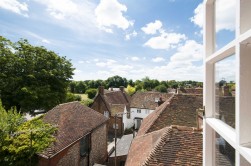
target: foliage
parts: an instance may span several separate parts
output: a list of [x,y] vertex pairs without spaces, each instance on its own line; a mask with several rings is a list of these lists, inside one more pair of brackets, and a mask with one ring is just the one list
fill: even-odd
[[3,165],[28,165],[28,163],[35,165],[36,159],[36,154],[42,151],[46,148],[55,140],[52,135],[56,130],[56,128],[50,125],[43,122],[40,117],[34,119],[29,121],[25,121],[23,116],[14,109],[7,111],[3,108],[0,102],[0,163]]
[[136,90],[136,88],[135,88],[130,85],[129,84],[125,90],[131,97],[135,92]]
[[110,77],[106,80],[106,82],[107,88],[112,87],[118,87],[122,86],[127,87],[128,83],[126,78],[123,78],[117,75],[116,76]]
[[68,91],[66,98],[66,102],[79,101],[81,101],[81,96],[80,95],[76,95],[72,93],[69,93]]
[[82,103],[82,104],[86,106],[91,106],[93,104],[94,100],[92,99],[86,99],[80,102]]
[[159,92],[167,92],[167,89],[165,85],[159,85],[155,87],[155,90]]
[[86,90],[86,94],[88,95],[88,98],[92,99],[96,96],[97,92],[97,89],[95,89],[91,88],[91,89]]
[[72,64],[65,57],[61,57],[52,51],[50,51],[43,47],[33,46],[29,44],[27,40],[22,39],[15,43],[13,43],[5,38],[0,36],[0,93],[2,100],[4,106],[8,109],[15,106],[19,112],[20,110],[23,112],[31,111],[37,109],[43,109],[48,110],[65,100],[69,79],[72,78],[74,68],[72,68]]

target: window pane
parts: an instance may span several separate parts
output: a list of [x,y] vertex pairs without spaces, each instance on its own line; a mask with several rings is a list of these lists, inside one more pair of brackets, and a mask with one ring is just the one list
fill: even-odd
[[235,149],[226,141],[217,133],[216,132],[215,147],[215,165],[218,166],[234,166],[235,164]]
[[235,39],[235,21],[236,15],[235,17],[236,5],[236,0],[216,0],[215,7],[215,20],[216,42],[216,50],[218,50],[230,42]]
[[216,63],[215,64],[215,118],[216,118],[221,120],[230,126],[234,128],[235,128],[235,57],[236,56],[232,55]]

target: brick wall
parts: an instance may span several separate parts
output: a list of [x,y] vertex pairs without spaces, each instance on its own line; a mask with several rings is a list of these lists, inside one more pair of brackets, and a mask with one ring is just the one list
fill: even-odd
[[[77,142],[71,146],[65,149],[50,159],[47,159],[39,157],[39,166],[72,166],[87,165],[88,159],[87,157],[80,157],[80,141]],[[105,162],[107,158],[108,154],[107,153],[107,127],[105,123],[104,125],[102,125],[96,129],[91,133],[91,148],[89,160],[90,160],[90,165],[94,165],[92,164],[97,163],[101,164]]]
[[91,108],[100,113],[104,115],[104,111],[109,111],[106,106],[100,95],[98,96],[97,96],[94,102],[91,107]]
[[[118,125],[117,134],[118,136],[122,136],[123,134],[123,128],[124,130],[123,124],[122,117],[117,117],[117,122],[116,122]],[[113,134],[114,136],[115,132],[115,129],[113,128],[113,124],[115,124],[115,117],[110,117],[108,126],[108,130],[109,134]]]
[[108,156],[107,147],[107,129],[106,125],[102,125],[94,131],[91,135],[91,144],[90,161],[90,165],[93,165],[95,163],[101,164],[105,162],[106,161]]

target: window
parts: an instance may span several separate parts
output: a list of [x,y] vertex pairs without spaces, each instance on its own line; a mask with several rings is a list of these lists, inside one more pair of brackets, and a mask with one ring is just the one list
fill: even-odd
[[142,120],[144,119],[141,118],[135,118],[135,129],[138,130],[140,128]]
[[141,109],[137,109],[137,113],[141,113]]
[[149,114],[150,112],[150,110],[145,110],[145,114]]
[[[205,73],[204,82],[204,98],[205,114],[203,122],[203,154],[204,166],[219,165],[235,165],[240,166],[245,165],[251,165],[251,110],[250,112],[251,104],[250,100],[251,96],[251,37],[251,24],[250,20],[251,14],[251,0],[204,0],[205,17],[204,28],[204,54]],[[222,16],[234,17],[230,20],[232,28],[226,28],[220,27],[224,24],[219,24],[218,20],[221,20]]]
[[82,138],[81,137],[80,144],[80,156],[84,157],[85,156],[89,154],[90,148],[90,134],[87,135]]

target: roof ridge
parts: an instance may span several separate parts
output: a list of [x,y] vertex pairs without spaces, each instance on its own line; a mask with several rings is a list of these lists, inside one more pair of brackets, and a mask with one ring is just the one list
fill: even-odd
[[[166,107],[170,105],[170,101],[172,100],[175,95],[173,94],[172,96],[161,105],[158,107],[157,108],[161,109],[159,110],[155,109],[155,110],[157,114],[157,110],[159,113],[157,117],[156,115],[156,118],[152,121],[151,122],[147,129],[145,133],[149,132],[148,131],[151,127],[156,121],[161,114],[165,109]],[[163,104],[166,103],[166,105]]]
[[144,166],[148,165],[150,161],[156,153],[157,152],[159,148],[163,147],[163,146],[166,142],[167,139],[168,141],[171,131],[172,133],[173,129],[172,127],[166,127],[166,128],[163,134],[157,142],[156,144],[146,159],[142,165],[143,166]]

